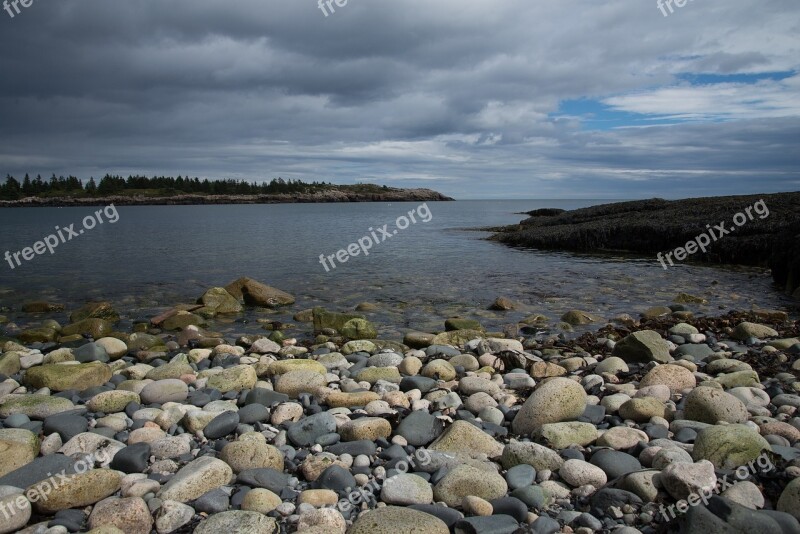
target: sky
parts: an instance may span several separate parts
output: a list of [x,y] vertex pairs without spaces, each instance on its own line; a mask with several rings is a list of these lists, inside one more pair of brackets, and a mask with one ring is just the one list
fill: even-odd
[[428,187],[457,198],[678,198],[800,190],[800,3],[796,0],[690,0],[682,7],[648,0],[347,0],[320,7],[316,0],[25,0],[29,7],[9,5],[0,14],[0,174],[74,175],[85,180],[111,173],[269,180],[276,177],[344,183],[371,182],[397,187]]

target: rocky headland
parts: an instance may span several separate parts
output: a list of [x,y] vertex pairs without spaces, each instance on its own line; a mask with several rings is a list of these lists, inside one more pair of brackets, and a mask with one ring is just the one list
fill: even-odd
[[251,195],[216,195],[184,194],[157,196],[140,194],[128,195],[113,195],[94,197],[31,197],[10,201],[0,201],[0,207],[50,207],[114,205],[119,206],[152,205],[192,205],[312,203],[365,202],[413,202],[436,201],[452,201],[455,200],[430,189],[398,189],[394,188],[359,191],[357,190],[332,188],[327,190],[304,193]]
[[[701,234],[712,231],[716,237],[706,249],[690,256],[690,261],[770,267],[776,282],[790,294],[800,297],[800,192],[774,194],[702,198],[669,201],[656,199],[615,203],[568,211],[546,209],[532,211],[529,218],[516,225],[490,229],[496,232],[491,238],[510,245],[540,249],[585,252],[623,251],[654,256],[684,246]],[[750,215],[741,227],[734,224],[733,219],[738,213],[743,213],[750,207]],[[752,207],[761,201],[767,209],[759,214]],[[714,227],[724,222],[729,233],[723,234]]]
[[[73,309],[51,302],[27,302],[0,320],[0,533],[127,533],[218,532],[344,534],[615,532],[621,534],[668,532],[800,532],[800,324],[782,310],[753,310],[712,317],[704,300],[682,293],[669,305],[657,303],[640,316],[600,317],[575,309],[553,324],[540,314],[518,319],[503,297],[490,304],[513,322],[502,332],[487,332],[477,319],[452,316],[435,332],[406,331],[403,339],[379,339],[370,317],[376,307],[365,302],[355,310],[297,309],[293,295],[248,278],[240,278],[223,287],[208,288],[195,302],[174,305],[149,318],[132,316],[106,302],[91,302]],[[264,310],[264,320],[237,323],[246,309]],[[246,331],[233,337],[216,330],[233,323]],[[565,323],[578,330],[565,336]]]

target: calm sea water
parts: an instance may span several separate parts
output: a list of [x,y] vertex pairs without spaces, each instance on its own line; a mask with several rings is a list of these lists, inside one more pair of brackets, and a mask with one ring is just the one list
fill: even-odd
[[[0,265],[0,306],[22,326],[35,320],[12,311],[25,300],[40,299],[62,302],[72,308],[90,299],[110,299],[131,318],[146,317],[163,307],[196,299],[207,287],[224,285],[241,276],[249,276],[292,293],[299,299],[295,310],[319,304],[345,311],[366,300],[382,308],[373,318],[382,325],[383,335],[394,335],[406,328],[426,330],[441,329],[444,318],[456,315],[480,318],[486,326],[499,326],[537,311],[556,319],[566,310],[578,308],[609,317],[620,312],[635,314],[652,305],[668,304],[681,290],[708,298],[711,304],[696,311],[716,314],[727,309],[747,309],[752,306],[783,307],[786,302],[763,271],[681,265],[665,272],[654,258],[580,255],[515,249],[483,239],[489,235],[469,228],[517,223],[526,217],[517,213],[543,207],[577,208],[602,202],[598,201],[516,201],[429,202],[431,221],[413,224],[372,248],[368,257],[361,255],[327,273],[319,261],[320,254],[330,255],[387,223],[393,229],[396,220],[419,204],[401,203],[119,207],[119,222],[103,224],[58,247],[53,255],[38,256],[12,271],[4,259]],[[0,210],[0,254],[22,250],[52,232],[55,226],[81,225],[81,220],[98,208],[24,208]],[[521,302],[520,311],[501,313],[487,311],[488,305],[499,295]],[[275,320],[290,319],[286,312],[277,312]],[[250,312],[259,316],[272,312]]]

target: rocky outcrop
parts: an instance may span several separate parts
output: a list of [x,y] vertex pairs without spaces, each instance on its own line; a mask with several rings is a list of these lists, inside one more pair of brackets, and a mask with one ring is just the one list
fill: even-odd
[[[517,225],[491,229],[496,232],[491,239],[512,245],[540,249],[592,252],[625,251],[646,254],[666,253],[678,247],[682,247],[702,234],[713,231],[717,239],[710,238],[711,244],[688,258],[692,261],[772,267],[775,281],[794,293],[800,283],[800,240],[800,192],[776,194],[701,198],[671,201],[655,199],[607,204],[549,215],[541,210],[530,212],[532,216]],[[714,229],[723,222],[728,234]],[[738,214],[740,223],[746,218],[741,225],[734,224],[734,219]]]
[[770,265],[775,282],[785,289],[787,293],[800,300],[800,221],[787,228],[776,237],[773,243]]

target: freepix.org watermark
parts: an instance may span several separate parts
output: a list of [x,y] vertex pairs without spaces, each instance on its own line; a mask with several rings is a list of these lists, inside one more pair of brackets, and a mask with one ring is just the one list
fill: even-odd
[[331,255],[320,254],[319,259],[320,264],[324,267],[326,272],[337,267],[336,262],[345,263],[352,257],[362,254],[367,256],[374,245],[380,244],[398,234],[400,230],[406,230],[410,225],[418,223],[417,216],[422,223],[430,222],[433,217],[429,207],[425,203],[407,212],[408,216],[402,215],[396,219],[394,230],[389,229],[389,224],[384,225],[376,230],[372,227],[368,228],[369,234]]
[[331,14],[337,12],[333,6],[344,7],[348,4],[348,0],[318,0],[318,7],[323,13],[326,18]]
[[3,8],[8,14],[12,19],[17,15],[21,14],[20,4],[24,8],[28,8],[32,5],[34,0],[3,0]]
[[77,222],[64,227],[56,226],[54,234],[48,235],[41,240],[36,242],[31,246],[15,252],[5,251],[4,258],[12,270],[22,265],[22,261],[32,261],[36,255],[42,255],[46,252],[53,254],[58,246],[84,234],[86,230],[92,230],[99,224],[104,224],[103,215],[111,225],[119,221],[119,213],[114,205],[110,204],[102,209],[97,210],[91,215],[84,217],[82,221],[83,228],[75,229]]
[[706,225],[707,231],[702,233],[689,242],[683,247],[679,247],[670,252],[664,253],[658,252],[657,258],[664,270],[668,269],[665,259],[670,266],[674,266],[672,259],[673,255],[676,261],[683,261],[691,255],[695,254],[699,251],[706,252],[708,247],[714,242],[734,231],[737,227],[741,227],[755,219],[754,214],[763,220],[770,216],[770,212],[764,200],[762,199],[738,213],[733,218],[733,226],[727,227],[726,220],[712,227],[712,225]]
[[[381,493],[382,486],[376,478],[365,485],[356,489],[350,488],[346,488],[348,492],[346,498],[341,499],[334,505],[324,506],[327,508],[337,508],[341,513],[345,513],[352,509],[357,509],[361,503],[365,503],[372,508],[377,502],[377,495]],[[432,459],[429,452],[425,449],[417,449],[413,455],[408,455],[405,460],[401,460],[395,464],[394,469],[400,474],[406,474],[410,468],[416,468],[418,465],[425,466],[429,465]],[[386,480],[383,485],[392,485],[394,482],[393,477]]]
[[676,518],[677,514],[682,514],[687,512],[689,508],[699,505],[701,502],[708,506],[708,500],[713,496],[721,493],[734,486],[738,483],[745,480],[754,474],[761,472],[768,472],[774,469],[774,465],[766,454],[762,453],[759,457],[737,468],[734,473],[733,479],[729,479],[729,475],[725,475],[720,479],[718,479],[716,485],[701,488],[699,492],[695,492],[691,494],[685,499],[680,500],[676,503],[667,507],[660,505],[659,512],[664,518],[666,522]]
[[[48,473],[48,478],[27,489],[24,494],[19,494],[15,499],[8,503],[0,503],[0,510],[6,521],[21,511],[28,509],[32,503],[47,501],[51,493],[59,488],[69,480],[73,473],[67,474],[66,469],[56,474]],[[77,476],[94,469],[97,463],[102,464],[112,459],[108,451],[98,451],[86,455],[72,466],[72,470]]]
[[685,6],[690,2],[695,0],[657,0],[657,7],[662,13],[664,17],[667,17],[674,12],[673,3],[676,8],[681,8]]

